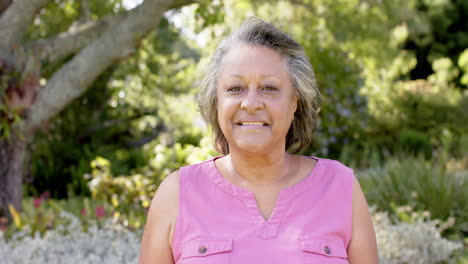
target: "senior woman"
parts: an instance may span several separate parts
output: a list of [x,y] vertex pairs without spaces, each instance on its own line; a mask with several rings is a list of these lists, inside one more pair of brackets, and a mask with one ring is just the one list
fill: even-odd
[[309,145],[316,126],[320,95],[317,88],[312,68],[301,46],[289,36],[263,20],[251,17],[246,19],[237,31],[220,43],[212,58],[211,71],[205,79],[199,97],[199,107],[204,118],[212,127],[215,137],[215,148],[224,155],[198,164],[190,165],[170,174],[161,184],[151,204],[141,246],[140,263],[223,264],[273,263],[340,264],[378,264],[375,236],[367,204],[361,189],[351,169],[336,161],[320,158],[295,155]]

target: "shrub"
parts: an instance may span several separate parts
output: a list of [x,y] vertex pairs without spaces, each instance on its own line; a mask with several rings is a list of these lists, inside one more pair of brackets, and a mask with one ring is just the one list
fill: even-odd
[[409,205],[416,210],[421,211],[425,210],[429,211],[432,217],[440,219],[447,219],[454,216],[457,222],[454,227],[447,231],[463,234],[467,234],[468,230],[466,224],[468,221],[468,210],[466,201],[468,200],[468,182],[466,181],[467,171],[457,172],[449,171],[446,166],[446,162],[439,162],[436,160],[429,161],[422,158],[414,158],[411,157],[388,160],[385,165],[363,171],[359,173],[359,179],[369,203],[375,205],[381,210],[397,213],[394,211],[395,206]]
[[[92,195],[93,199],[104,202],[113,206],[113,210],[121,214],[122,220],[126,220],[132,222],[130,225],[137,227],[144,222],[145,210],[150,206],[150,202],[160,183],[167,175],[185,165],[205,160],[214,155],[214,151],[209,147],[208,138],[203,138],[200,144],[206,147],[198,147],[189,144],[183,145],[177,143],[172,146],[166,146],[159,144],[154,147],[154,158],[150,160],[147,166],[135,171],[130,175],[113,176],[111,170],[112,165],[109,160],[99,157],[91,162],[92,172],[87,176],[91,179],[88,185]],[[132,217],[135,221],[131,221]]]
[[[39,197],[25,198],[22,203],[23,210],[19,212],[11,206],[9,209],[12,216],[12,223],[8,225],[9,220],[6,217],[4,218],[5,224],[1,229],[4,233],[5,238],[9,238],[13,235],[19,233],[28,234],[32,236],[36,234],[43,235],[49,230],[53,230],[65,225],[69,225],[69,218],[59,216],[64,212],[69,212],[78,217],[82,227],[86,230],[88,226],[95,225],[100,225],[110,218],[117,222],[129,217],[125,216],[122,217],[114,212],[112,206],[102,202],[90,200],[89,198],[75,198],[64,200],[54,200],[48,198],[48,192]],[[141,217],[143,219],[147,216],[143,213]],[[133,227],[136,225],[132,222],[130,226]]]
[[454,251],[463,248],[463,243],[451,241],[441,237],[441,233],[443,226],[439,221],[431,220],[426,217],[416,217],[413,223],[401,222],[392,223],[387,212],[374,213],[372,218],[375,228],[379,253],[380,264],[403,264],[407,263],[416,264],[436,264],[443,263],[449,260]]
[[455,251],[463,248],[462,242],[456,242],[445,239],[440,235],[443,230],[452,223],[442,223],[437,220],[432,220],[425,214],[413,214],[412,223],[399,221],[391,221],[387,212],[373,212],[372,217],[375,228],[379,254],[379,263],[384,264],[404,264],[408,263],[415,264],[434,264],[447,263]]
[[144,208],[150,207],[149,206],[151,198],[155,191],[159,182],[156,182],[152,175],[146,176],[138,173],[128,176],[122,176],[114,177],[111,172],[111,165],[109,161],[101,157],[98,157],[91,162],[92,172],[90,176],[91,180],[88,185],[94,200],[101,201],[107,204],[112,204],[113,210],[121,214],[129,215],[131,213],[136,213],[144,217]]
[[67,220],[68,224],[58,226],[56,229],[47,231],[42,237],[37,231],[32,237],[27,231],[17,232],[12,238],[7,241],[3,238],[3,233],[0,232],[0,258],[4,264],[48,263],[46,264],[77,263],[83,264],[90,263],[120,263],[124,264],[131,263],[136,263],[139,247],[140,234],[136,232],[132,232],[115,223],[110,220],[106,221],[101,227],[93,225],[88,228],[87,232],[83,232],[84,228],[78,217],[66,212],[61,212],[59,217],[63,219]]
[[428,80],[416,80],[414,81],[400,81],[393,84],[391,91],[380,94],[373,100],[369,110],[372,117],[370,124],[366,129],[365,138],[361,138],[361,141],[379,148],[388,150],[392,153],[423,153],[428,157],[432,154],[432,150],[444,150],[449,151],[450,156],[462,157],[464,150],[460,148],[462,137],[468,134],[468,117],[465,113],[467,112],[468,93],[459,90],[453,87],[442,87]]

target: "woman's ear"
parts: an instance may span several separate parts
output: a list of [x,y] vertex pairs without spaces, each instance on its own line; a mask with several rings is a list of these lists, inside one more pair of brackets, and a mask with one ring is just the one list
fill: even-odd
[[[295,113],[297,109],[298,99],[299,98],[295,95],[293,95],[293,113]],[[294,120],[294,117],[293,118]]]

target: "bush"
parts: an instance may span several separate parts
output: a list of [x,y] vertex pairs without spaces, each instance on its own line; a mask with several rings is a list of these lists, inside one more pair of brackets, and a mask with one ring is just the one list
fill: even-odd
[[452,223],[442,223],[436,220],[432,220],[425,214],[413,214],[411,222],[391,221],[387,212],[373,212],[372,217],[375,228],[377,241],[379,252],[379,263],[384,264],[404,264],[408,263],[415,264],[432,264],[447,263],[455,251],[463,248],[463,244],[459,242],[450,241],[441,237],[442,230]]
[[[47,231],[56,229],[61,226],[65,226],[69,224],[69,218],[59,216],[64,212],[69,212],[77,216],[85,231],[89,225],[100,225],[111,217],[115,221],[123,222],[129,217],[126,215],[122,216],[114,210],[113,206],[103,202],[95,201],[88,198],[75,198],[64,200],[58,200],[48,199],[50,194],[44,193],[39,197],[27,198],[23,199],[22,206],[23,210],[19,212],[12,207],[9,208],[12,216],[12,223],[8,226],[8,219],[4,217],[5,224],[0,230],[3,230],[5,238],[9,238],[17,233],[28,234],[33,237],[35,234],[44,235]],[[140,222],[144,221],[146,214],[142,212]],[[135,227],[135,220],[130,227]],[[128,221],[124,224],[129,227]]]
[[59,217],[69,223],[67,224],[58,226],[56,229],[50,230],[41,236],[38,232],[31,236],[28,231],[17,232],[12,238],[7,241],[3,238],[3,233],[0,232],[0,258],[4,264],[32,264],[36,263],[40,264],[45,263],[51,264],[72,263],[78,263],[82,264],[89,263],[120,263],[124,264],[131,263],[136,263],[139,249],[140,233],[127,230],[120,225],[108,220],[101,226],[95,225],[88,226],[86,233],[81,221],[75,216],[66,212],[61,212]]
[[[91,162],[92,172],[87,176],[91,179],[88,185],[92,195],[93,199],[112,205],[114,211],[118,212],[123,218],[128,217],[132,218],[136,221],[131,221],[131,219],[124,219],[131,222],[130,225],[138,227],[144,222],[145,212],[150,205],[150,203],[161,181],[170,173],[185,165],[206,160],[215,154],[211,148],[207,147],[197,147],[189,144],[183,145],[177,143],[172,146],[165,146],[161,144],[157,144],[154,148],[154,156],[149,162],[147,166],[135,171],[130,175],[113,176],[111,172],[111,162],[99,156]],[[201,145],[208,145],[208,138],[201,139]]]
[[374,99],[370,112],[372,119],[366,130],[365,136],[359,141],[388,151],[394,155],[400,153],[421,153],[430,158],[434,150],[444,150],[454,157],[463,157],[462,138],[468,134],[468,121],[466,113],[468,104],[468,94],[453,87],[441,87],[424,79],[414,81],[401,81],[394,84],[390,92],[380,94]]
[[448,231],[460,234],[468,234],[468,228],[467,226],[468,220],[467,196],[468,182],[466,181],[467,171],[457,172],[449,171],[446,166],[446,162],[440,162],[436,160],[429,161],[422,158],[411,158],[392,159],[387,161],[385,165],[371,169],[368,169],[359,173],[359,179],[368,200],[370,204],[376,205],[381,210],[396,213],[394,209],[397,206],[409,205],[416,210],[428,210],[433,218],[446,219],[454,216],[457,222],[455,226]]

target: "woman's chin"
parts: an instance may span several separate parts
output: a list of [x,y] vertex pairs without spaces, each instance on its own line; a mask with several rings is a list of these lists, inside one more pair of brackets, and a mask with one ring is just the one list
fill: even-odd
[[266,142],[262,142],[258,140],[254,140],[250,141],[246,141],[238,142],[234,148],[232,148],[232,150],[241,152],[246,153],[257,153],[259,154],[264,153],[271,152],[272,148],[271,144],[267,144]]

